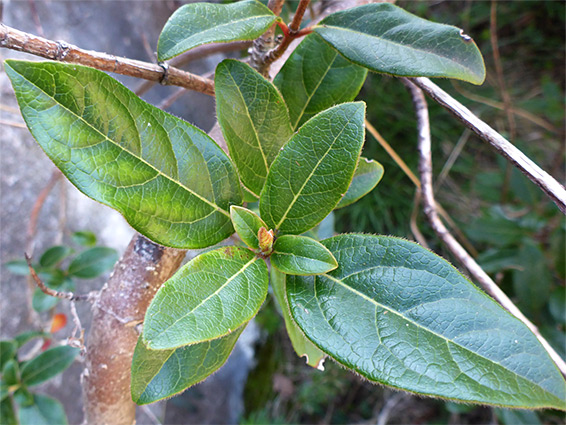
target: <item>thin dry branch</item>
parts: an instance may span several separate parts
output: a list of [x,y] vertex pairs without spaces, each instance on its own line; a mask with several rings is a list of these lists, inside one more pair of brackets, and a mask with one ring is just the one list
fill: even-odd
[[53,41],[14,29],[4,24],[0,24],[0,47],[6,48],[31,54],[56,61],[79,64],[105,71],[153,81],[166,85],[173,85],[200,92],[214,96],[214,81],[202,77],[164,64],[160,65],[116,56],[94,51],[85,50],[61,41]]
[[506,158],[544,192],[558,207],[566,215],[566,189],[553,177],[541,168],[512,144],[487,124],[474,115],[470,110],[453,98],[447,93],[427,78],[420,77],[418,78],[402,78],[402,80],[412,82],[426,93],[434,100],[449,111],[473,131],[483,140],[491,146],[500,154]]
[[535,335],[562,373],[566,376],[566,363],[542,336],[535,325],[527,319],[517,307],[468,253],[456,240],[440,220],[433,191],[432,168],[431,141],[429,117],[427,104],[422,91],[408,79],[403,79],[411,94],[417,116],[419,155],[419,167],[423,200],[423,209],[434,231],[451,252],[466,268],[473,277],[484,289],[490,295],[507,310],[527,326]]

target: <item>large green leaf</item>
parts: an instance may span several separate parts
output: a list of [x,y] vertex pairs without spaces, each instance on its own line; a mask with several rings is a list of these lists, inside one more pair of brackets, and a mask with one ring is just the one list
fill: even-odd
[[226,42],[240,40],[252,40],[258,37],[272,25],[277,18],[267,7],[255,0],[247,0],[229,4],[194,3],[182,6],[170,17],[160,35],[158,43],[158,57],[160,61],[168,60],[188,50],[200,45],[215,42]]
[[362,101],[338,105],[316,115],[303,125],[284,147],[273,163],[260,198],[260,211],[262,219],[273,229],[277,229],[282,233],[299,234],[311,229],[328,215],[346,192],[352,179],[364,140],[364,127],[365,105]]
[[59,346],[45,351],[38,356],[25,363],[21,370],[21,374],[22,382],[28,386],[37,385],[53,377],[67,369],[73,362],[80,350],[78,348],[67,346]]
[[431,22],[420,18],[398,7],[388,3],[364,5],[329,15],[313,30],[348,59],[373,71],[402,76],[418,76],[454,78],[477,84],[483,83],[485,76],[485,67],[481,53],[471,38],[455,27]]
[[280,94],[273,84],[248,65],[239,61],[227,59],[217,66],[215,75],[216,101],[217,117],[230,152],[230,156],[238,169],[242,182],[254,195],[259,196],[271,164],[293,132],[289,122],[289,115],[284,101]]
[[362,157],[360,157],[353,179],[348,190],[335,208],[341,208],[350,205],[370,192],[379,182],[383,176],[384,172],[384,168],[379,162]]
[[367,69],[358,66],[345,59],[326,43],[316,34],[311,34],[305,38],[293,52],[275,78],[273,83],[279,88],[288,107],[292,126],[294,130],[318,113],[334,105],[351,101],[357,96],[367,75]]
[[228,210],[230,204],[241,204],[241,193],[237,173],[229,158],[208,135],[191,125],[144,102],[118,82],[100,71],[82,66],[47,62],[37,63],[10,60],[5,62],[5,69],[12,82],[24,118],[32,134],[47,154],[79,190],[94,199],[118,210],[134,228],[151,239],[164,245],[180,248],[196,248],[209,246],[224,239],[233,233]]
[[273,252],[270,257],[271,264],[282,272],[287,274],[308,275],[325,273],[336,268],[338,264],[330,251],[323,245],[319,242],[306,236],[288,235],[284,235],[277,238],[273,248]]
[[142,336],[138,341],[133,357],[131,385],[132,400],[139,405],[148,404],[179,393],[193,385],[202,381],[217,370],[225,363],[233,349],[239,336],[245,328],[245,324],[239,328],[227,335],[220,338],[170,350],[150,350],[142,343]]
[[201,254],[183,267],[160,288],[148,309],[145,317],[143,334],[145,342],[150,349],[169,349],[215,339],[228,334],[250,320],[256,314],[267,295],[268,283],[268,273],[266,263],[247,249],[229,246]]
[[39,394],[33,394],[33,404],[19,407],[19,417],[20,425],[67,425],[67,419],[63,407],[59,401],[47,396]]
[[544,349],[529,329],[466,279],[449,263],[415,243],[392,237],[363,235],[342,235],[322,241],[338,260],[339,268],[327,274],[318,276],[287,276],[287,294],[291,312],[297,323],[311,341],[338,361],[371,380],[413,392],[457,400],[513,407],[532,408],[552,407],[565,410],[565,381]]
[[111,248],[105,247],[94,247],[83,252],[73,259],[68,269],[68,273],[72,276],[85,279],[92,279],[113,268],[119,257],[117,251]]
[[283,316],[287,332],[293,347],[296,353],[299,357],[305,357],[306,363],[310,366],[321,370],[325,370],[323,365],[326,354],[324,353],[309,340],[305,336],[295,322],[290,313],[286,295],[286,275],[273,267],[271,270],[271,286],[275,297],[279,305],[282,316]]

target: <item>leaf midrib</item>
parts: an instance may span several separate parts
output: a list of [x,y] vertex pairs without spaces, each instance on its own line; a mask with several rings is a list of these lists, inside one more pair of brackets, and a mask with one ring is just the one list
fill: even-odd
[[301,187],[298,191],[294,196],[289,206],[275,227],[277,229],[279,229],[281,225],[287,217],[288,214],[291,209],[301,194],[304,188],[310,180],[318,168],[322,161],[326,158],[328,154],[332,149],[338,139],[345,130],[352,120],[350,117],[344,124],[340,132],[334,139],[324,154],[316,164],[311,172]]
[[[68,354],[63,356],[55,356],[52,361],[48,362],[43,362],[31,373],[27,375],[25,380],[29,385],[37,385],[42,382],[33,382],[29,384],[29,381],[33,381],[33,378],[37,377],[48,369],[58,364],[59,363],[63,364],[69,358]],[[25,366],[22,370],[22,379],[24,379],[23,376],[26,370],[29,369],[29,365],[26,369]]]
[[93,130],[115,146],[138,160],[153,170],[159,175],[173,182],[213,208],[215,210],[222,213],[228,217],[230,217],[228,212],[209,200],[190,189],[177,180],[167,175],[148,162],[128,150],[108,137],[87,121],[59,102],[56,99],[46,92],[40,87],[31,81],[13,68],[12,69],[16,72],[26,81],[30,84],[35,87],[47,97],[53,101],[57,105],[79,120],[83,122],[85,125]]
[[439,334],[406,317],[399,312],[391,308],[380,303],[361,292],[344,283],[343,281],[327,274],[320,275],[323,276],[345,288],[347,290],[377,306],[392,313],[417,327],[422,329],[427,332],[434,335],[442,340],[449,342],[466,351],[489,362],[496,364],[505,370],[516,376],[520,377],[535,385],[547,394],[554,398],[558,397],[542,387],[537,383],[528,378],[513,371],[496,361],[488,358],[465,347],[449,338]]
[[386,38],[362,32],[348,28],[325,24],[322,23],[314,28],[328,28],[337,30],[350,32],[367,37],[374,38],[385,43],[388,43],[395,46],[399,48],[403,48],[417,52],[421,53],[425,53],[433,56],[440,59],[449,61],[450,63],[455,64],[463,69],[473,73],[475,75],[471,68],[465,66],[460,63],[450,59],[449,57],[443,56],[428,50],[420,50],[411,46],[395,42]]
[[[231,276],[215,291],[207,297],[185,314],[180,317],[164,329],[160,331],[157,335],[153,337],[153,342],[157,338],[165,333],[174,326],[180,321],[186,318],[199,308],[211,298],[218,295],[225,287],[237,277],[241,274],[253,263],[259,259],[255,256],[239,269],[236,273]],[[151,344],[151,341],[148,340],[148,343]],[[199,342],[198,340],[193,343]]]

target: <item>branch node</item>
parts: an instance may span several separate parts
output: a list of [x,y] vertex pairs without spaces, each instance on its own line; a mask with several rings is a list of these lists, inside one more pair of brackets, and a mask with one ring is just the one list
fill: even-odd
[[158,64],[163,70],[163,74],[159,81],[159,84],[162,85],[166,85],[168,84],[169,70],[169,66],[167,63],[163,62],[158,62]]
[[59,61],[64,61],[65,58],[69,52],[71,48],[71,45],[70,45],[64,41],[60,40],[55,42],[57,47],[56,58]]

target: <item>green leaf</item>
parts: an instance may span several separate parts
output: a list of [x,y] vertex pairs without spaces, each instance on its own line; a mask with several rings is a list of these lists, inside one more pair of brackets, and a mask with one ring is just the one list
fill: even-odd
[[17,359],[11,359],[5,364],[2,370],[2,381],[9,386],[14,386],[20,384],[20,380],[19,365]]
[[15,260],[4,263],[4,266],[7,270],[16,275],[20,275],[24,276],[29,275],[29,268],[27,262],[24,260]]
[[262,34],[274,23],[277,18],[267,7],[255,0],[247,0],[229,4],[196,3],[185,5],[177,9],[167,22],[160,35],[157,48],[159,61],[168,60],[188,50],[203,44],[218,42],[227,42],[241,40],[254,40]]
[[336,260],[330,251],[318,241],[304,236],[284,235],[277,238],[274,246],[272,255],[270,256],[271,264],[282,272],[287,274],[300,275],[309,275],[326,273],[338,267]]
[[47,396],[39,394],[33,394],[34,403],[30,406],[20,406],[19,411],[19,415],[20,425],[66,425],[68,422],[63,407],[59,401]]
[[273,84],[248,65],[239,61],[227,59],[220,63],[216,69],[215,79],[216,105],[218,120],[230,152],[230,156],[238,169],[242,182],[254,195],[259,196],[262,189],[271,164],[293,132],[289,122],[289,115],[284,101],[280,94]]
[[[74,281],[68,277],[65,277],[60,270],[54,270],[52,274],[50,274],[48,278],[44,279],[45,286],[58,291],[69,292],[73,292],[75,289]],[[41,313],[49,310],[56,306],[60,302],[60,298],[48,295],[43,292],[38,287],[34,291],[32,299],[32,306],[34,310]],[[40,277],[47,275],[49,273],[41,272]]]
[[91,247],[96,245],[97,240],[96,236],[93,232],[87,231],[76,231],[71,236],[72,241],[76,244],[85,247]]
[[70,247],[62,246],[53,246],[45,251],[41,257],[39,261],[40,266],[44,268],[51,268],[55,266],[63,260],[73,253],[73,251]]
[[22,382],[29,386],[37,385],[61,373],[69,367],[73,362],[80,350],[78,348],[67,346],[59,346],[47,350],[23,365],[21,372]]
[[379,182],[382,178],[384,173],[384,168],[379,162],[362,157],[360,157],[352,182],[343,198],[341,199],[336,208],[341,208],[350,205],[369,193]]
[[550,408],[566,409],[564,379],[538,340],[524,324],[511,315],[465,278],[446,261],[415,243],[392,237],[363,235],[341,235],[322,242],[333,253],[340,267],[328,274],[317,276],[287,276],[287,294],[291,312],[296,322],[310,340],[341,363],[371,380],[416,393],[456,400],[522,408]]
[[[0,380],[0,402],[2,402],[9,396],[10,392],[11,392],[8,384],[7,384],[2,380]],[[2,424],[5,423],[0,420],[0,424]],[[1,418],[1,412],[0,414],[0,418]]]
[[299,357],[305,357],[306,363],[310,366],[320,370],[324,370],[323,362],[326,357],[324,353],[309,340],[305,336],[295,322],[290,313],[286,295],[286,275],[273,267],[271,270],[271,284],[274,295],[279,305],[281,313],[284,319],[287,332],[293,347],[296,353]]
[[211,138],[199,129],[143,101],[115,80],[101,71],[76,65],[47,62],[28,62],[8,60],[5,64],[5,70],[11,80],[24,118],[32,134],[47,154],[76,187],[90,197],[119,211],[135,229],[157,243],[178,248],[200,248],[210,246],[230,236],[233,232],[228,211],[230,204],[241,204],[240,182],[235,169],[229,158]]
[[142,337],[138,340],[133,356],[131,386],[132,400],[137,404],[141,405],[155,402],[164,398],[173,396],[202,381],[217,370],[226,362],[246,324],[245,324],[234,331],[220,338],[170,350],[150,350],[143,344]]
[[16,343],[18,348],[20,348],[26,344],[28,342],[36,338],[48,338],[52,336],[48,333],[39,331],[28,331],[20,334],[15,337],[14,339]]
[[18,346],[16,342],[12,340],[2,340],[0,343],[0,371],[2,370],[7,362],[12,359],[15,358]]
[[513,287],[518,298],[519,306],[524,310],[535,312],[540,310],[548,301],[550,294],[552,282],[552,276],[547,266],[544,254],[537,243],[525,238],[522,243],[517,257],[520,270],[513,269]]
[[365,106],[363,102],[341,104],[320,113],[304,124],[285,146],[272,165],[260,198],[260,210],[261,216],[271,229],[278,229],[281,233],[300,234],[314,227],[328,215],[346,192],[352,179],[364,140],[364,126]]
[[143,336],[149,349],[169,349],[215,339],[228,334],[250,320],[257,313],[267,294],[268,284],[268,273],[266,263],[247,249],[232,246],[228,246],[204,253],[195,258],[182,268],[160,288],[150,305],[145,316]]
[[455,27],[431,22],[420,18],[398,7],[388,3],[364,5],[329,15],[314,27],[314,31],[351,61],[374,71],[401,76],[419,76],[455,78],[475,84],[482,84],[485,78],[485,67],[481,53],[471,38]]
[[367,75],[367,70],[351,63],[340,55],[316,34],[311,34],[305,38],[293,52],[275,78],[274,83],[281,93],[288,107],[292,128],[296,129],[319,112],[338,104],[351,101],[358,95]]
[[94,278],[112,269],[119,258],[117,251],[111,248],[105,247],[95,247],[87,250],[75,257],[69,266],[68,272],[72,276],[85,279]]
[[7,397],[0,402],[0,424],[5,425],[18,425],[18,423],[13,406],[11,398]]
[[255,250],[259,249],[258,231],[262,227],[267,228],[267,226],[259,216],[252,211],[242,207],[232,206],[230,209],[232,223],[236,232],[247,246]]

